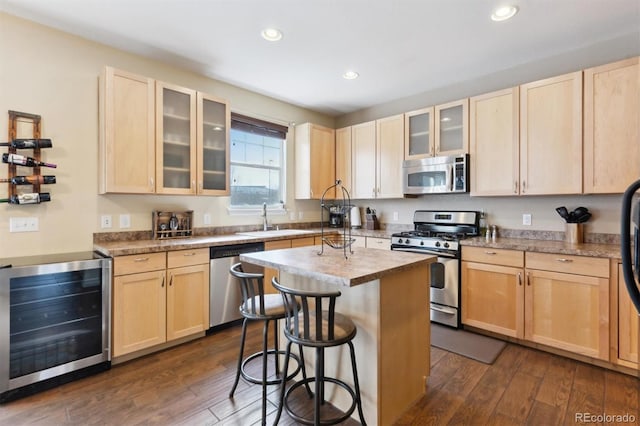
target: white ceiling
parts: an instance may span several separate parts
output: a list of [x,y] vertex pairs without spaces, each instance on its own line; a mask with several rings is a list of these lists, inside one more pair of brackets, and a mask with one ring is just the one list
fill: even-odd
[[[640,0],[512,0],[521,10],[512,20],[496,24],[489,19],[492,9],[508,0],[0,0],[0,10],[121,49],[183,67],[216,79],[301,106],[332,115],[338,115],[464,81],[638,31],[640,27]],[[261,30],[269,25],[281,29],[285,36],[280,42],[270,43],[260,37]],[[360,78],[349,82],[341,77],[348,68],[360,72]]]

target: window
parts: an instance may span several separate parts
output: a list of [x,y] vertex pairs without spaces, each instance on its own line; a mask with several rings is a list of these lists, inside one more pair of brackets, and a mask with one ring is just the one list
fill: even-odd
[[284,143],[286,139],[287,127],[232,113],[231,122],[230,145],[230,191],[231,195],[230,204],[231,209],[251,209],[262,206],[265,201],[270,208],[283,208],[285,196],[285,156]]

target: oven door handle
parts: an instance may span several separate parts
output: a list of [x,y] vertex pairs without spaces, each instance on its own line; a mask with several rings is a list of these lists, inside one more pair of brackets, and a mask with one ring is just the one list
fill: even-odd
[[455,259],[456,255],[448,253],[432,251],[423,249],[403,248],[392,248],[393,251],[399,251],[417,253],[433,255],[440,257],[443,257]]
[[453,309],[448,309],[441,307],[438,306],[434,304],[431,304],[430,307],[433,310],[443,313],[451,315],[455,315],[456,313],[457,312]]

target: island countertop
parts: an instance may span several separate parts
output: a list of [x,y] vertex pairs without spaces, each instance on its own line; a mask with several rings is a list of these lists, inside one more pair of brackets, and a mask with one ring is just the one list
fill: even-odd
[[296,248],[241,254],[239,260],[262,266],[273,268],[289,273],[327,283],[350,287],[365,283],[422,264],[428,264],[436,261],[436,256],[405,252],[356,247],[353,253],[347,253],[348,258],[344,257],[344,251],[326,247],[322,255],[317,255],[322,246],[308,246]]

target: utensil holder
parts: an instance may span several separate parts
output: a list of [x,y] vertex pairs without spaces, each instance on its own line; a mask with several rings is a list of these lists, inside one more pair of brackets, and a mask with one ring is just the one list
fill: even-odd
[[579,244],[583,243],[584,227],[582,223],[567,223],[565,229],[565,242],[572,244]]

